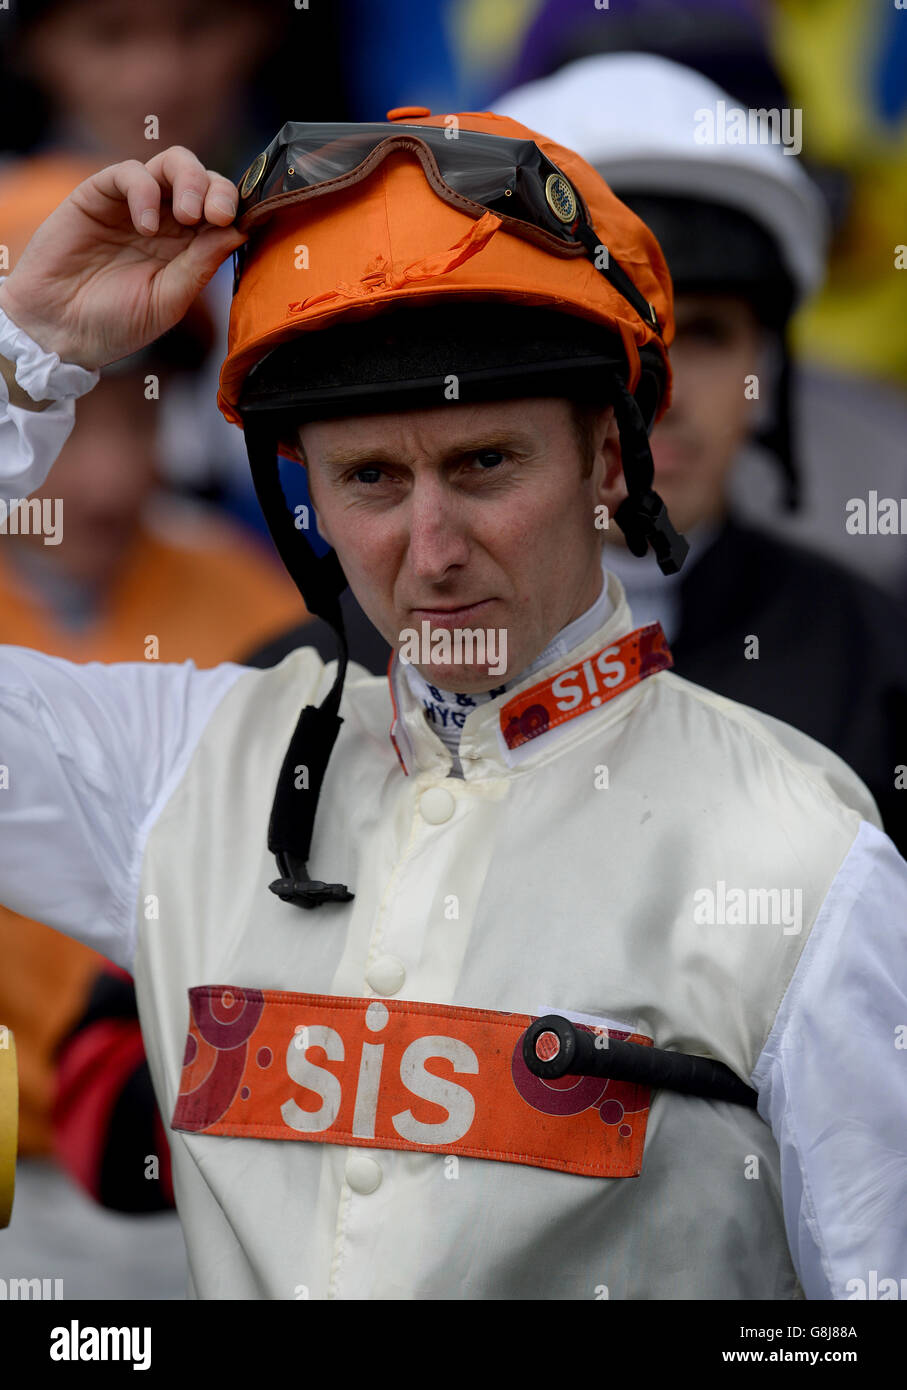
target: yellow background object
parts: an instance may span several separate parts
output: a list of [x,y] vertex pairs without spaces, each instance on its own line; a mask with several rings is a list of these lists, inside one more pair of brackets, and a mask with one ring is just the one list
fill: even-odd
[[907,55],[907,13],[893,0],[776,0],[771,11],[775,55],[787,85],[792,105],[803,109],[804,155],[808,160],[845,171],[849,184],[846,213],[832,243],[827,284],[821,294],[801,312],[795,326],[794,344],[811,359],[840,370],[862,372],[904,384],[907,380],[907,270],[899,269],[898,248],[906,244],[904,210],[907,203],[907,96],[904,72]]
[[0,1228],[9,1225],[14,1193],[18,1130],[18,1076],[15,1043],[12,1033],[0,1027]]

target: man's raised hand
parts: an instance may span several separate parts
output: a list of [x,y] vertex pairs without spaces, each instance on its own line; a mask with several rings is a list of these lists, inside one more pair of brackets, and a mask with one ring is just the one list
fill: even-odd
[[144,164],[133,159],[109,166],[81,183],[35,231],[8,279],[0,285],[0,308],[46,351],[55,351],[62,360],[93,370],[137,352],[176,324],[225,258],[247,238],[233,226],[238,197],[236,186],[223,176],[206,169],[188,149],[174,145]]

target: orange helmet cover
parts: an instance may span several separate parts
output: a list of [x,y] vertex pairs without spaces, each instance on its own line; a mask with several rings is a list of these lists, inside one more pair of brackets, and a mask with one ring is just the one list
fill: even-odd
[[417,159],[407,151],[394,151],[362,182],[274,212],[268,220],[253,228],[245,267],[234,297],[229,325],[228,352],[220,373],[219,407],[228,420],[241,425],[238,402],[246,375],[270,350],[294,336],[387,311],[406,302],[430,304],[452,297],[480,300],[499,298],[512,303],[551,308],[599,323],[622,340],[630,368],[628,388],[634,391],[640,375],[638,348],[654,342],[665,361],[668,382],[657,413],[660,419],[670,400],[670,369],[666,350],[673,337],[672,289],[668,270],[654,235],[612,192],[600,175],[582,157],[511,119],[488,112],[415,118],[407,107],[391,114],[411,125],[449,126],[535,142],[582,194],[595,233],[653,307],[663,328],[661,338],[585,256],[560,257],[509,231],[490,213],[479,221],[447,203],[432,189]]

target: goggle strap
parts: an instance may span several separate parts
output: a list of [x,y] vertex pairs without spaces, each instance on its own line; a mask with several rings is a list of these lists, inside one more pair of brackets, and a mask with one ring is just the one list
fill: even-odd
[[[648,326],[661,336],[661,329],[654,306],[645,298],[628,275],[614,258],[607,247],[602,243],[589,223],[581,221],[576,230],[577,237],[582,243],[595,267],[609,282],[633,307]],[[600,264],[603,252],[605,252],[606,264]]]

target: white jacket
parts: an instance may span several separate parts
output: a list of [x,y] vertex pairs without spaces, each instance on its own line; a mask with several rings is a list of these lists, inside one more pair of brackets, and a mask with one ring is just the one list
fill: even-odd
[[[173,1116],[187,1052],[187,990],[205,986],[401,1001],[530,1014],[550,1009],[621,1020],[663,1047],[718,1057],[759,1090],[759,1110],[653,1091],[639,1177],[597,1178],[486,1157],[445,1158],[443,1153],[171,1130],[174,1182],[197,1296],[242,1298],[848,1298],[905,1268],[907,951],[903,923],[907,868],[883,833],[867,790],[833,754],[786,726],[662,672],[509,753],[498,720],[514,689],[468,714],[460,743],[463,779],[450,778],[451,758],[394,670],[399,758],[388,736],[393,711],[387,681],[351,667],[341,711],[344,721],[320,800],[310,861],[313,876],[350,885],[354,901],[305,913],[267,891],[276,873],[265,832],[278,771],[300,708],[326,694],[334,670],[305,648],[271,671],[138,665],[79,667],[20,648],[0,652],[0,760],[10,771],[0,798],[0,901],[94,945],[134,973],[149,1064],[164,1119]],[[730,893],[799,892],[797,920],[739,925],[719,918]],[[578,665],[633,627],[620,586],[611,580],[612,614],[599,631],[523,683]],[[288,1001],[287,1061],[292,1066],[293,1001]],[[34,440],[42,415],[20,425]],[[286,1098],[301,1095],[287,1069]]]

